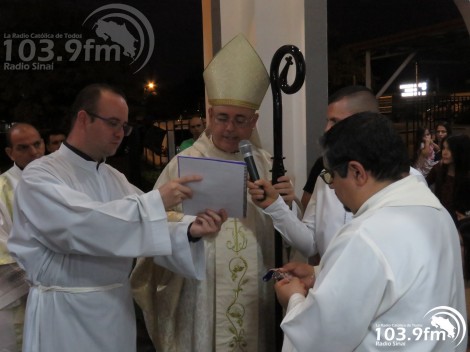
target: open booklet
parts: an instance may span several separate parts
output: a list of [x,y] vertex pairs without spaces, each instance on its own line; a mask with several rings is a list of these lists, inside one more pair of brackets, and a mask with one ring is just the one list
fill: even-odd
[[203,177],[202,181],[189,183],[189,186],[193,192],[192,198],[184,200],[182,204],[184,214],[189,215],[196,215],[206,209],[211,209],[217,211],[221,209],[225,209],[230,217],[241,218],[246,216],[246,203],[247,199],[246,186],[246,164],[243,162],[222,160],[218,159],[178,156],[178,161],[179,177],[196,174]]

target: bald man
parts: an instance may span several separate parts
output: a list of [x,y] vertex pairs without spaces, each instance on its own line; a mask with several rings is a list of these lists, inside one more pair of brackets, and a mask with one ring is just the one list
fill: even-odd
[[45,152],[45,147],[44,142],[36,128],[30,124],[24,123],[17,123],[11,127],[7,133],[7,146],[4,150],[8,156],[15,164],[7,171],[0,175],[0,190],[2,191],[0,195],[0,200],[6,204],[11,214],[13,198],[13,192],[21,176],[22,171],[30,162],[43,156]]
[[13,202],[15,189],[22,175],[22,171],[30,162],[43,156],[45,152],[45,145],[37,129],[32,125],[25,123],[17,123],[11,127],[7,133],[7,146],[4,151],[15,164],[8,170],[0,175],[0,293],[0,351],[21,351],[22,345],[22,337],[26,299],[27,293],[29,288],[24,279],[24,273],[18,266],[15,261],[10,255],[6,247],[6,241],[12,225]]

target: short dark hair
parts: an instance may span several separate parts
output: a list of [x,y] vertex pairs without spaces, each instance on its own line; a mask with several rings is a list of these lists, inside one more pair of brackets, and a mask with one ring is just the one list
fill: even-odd
[[378,101],[376,97],[370,89],[364,86],[353,85],[351,86],[347,86],[339,90],[331,95],[328,100],[328,105],[344,100],[345,106],[351,115],[360,112],[369,111],[379,113],[379,105]]
[[96,111],[96,106],[103,91],[108,91],[123,97],[124,100],[126,100],[124,93],[116,87],[107,84],[101,83],[96,83],[87,86],[80,91],[76,97],[71,107],[70,112],[70,117],[71,125],[73,125],[77,117],[78,112],[81,110],[87,110],[91,112]]
[[60,129],[56,128],[48,130],[44,135],[45,135],[45,141],[47,145],[50,141],[50,136],[55,135],[62,135],[67,136],[67,133],[64,131]]
[[337,123],[321,137],[320,143],[324,151],[323,154],[331,170],[336,170],[341,177],[346,177],[347,171],[347,165],[349,161],[356,161],[362,164],[366,171],[370,171],[373,177],[380,181],[390,180],[395,181],[401,179],[403,174],[409,172],[409,164],[406,147],[403,140],[393,127],[389,119],[378,113],[370,112],[362,112],[353,115]]
[[331,94],[328,99],[328,104],[330,104],[338,101],[347,96],[351,96],[355,95],[359,93],[366,93],[370,94],[375,100],[375,96],[372,91],[368,88],[364,86],[356,85],[350,85],[352,86],[347,86],[340,89]]

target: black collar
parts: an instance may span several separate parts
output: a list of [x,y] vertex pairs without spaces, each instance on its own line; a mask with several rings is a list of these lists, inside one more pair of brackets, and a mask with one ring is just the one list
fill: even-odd
[[62,142],[71,150],[78,155],[88,161],[96,161],[88,155],[82,152],[78,149],[75,147],[71,145],[66,141]]

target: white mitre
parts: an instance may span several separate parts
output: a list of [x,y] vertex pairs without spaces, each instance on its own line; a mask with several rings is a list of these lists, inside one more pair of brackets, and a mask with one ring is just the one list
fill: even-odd
[[270,82],[268,73],[262,61],[254,49],[243,35],[239,34],[221,49],[206,68],[203,74],[209,102],[211,106],[220,105],[238,106],[258,110],[265,95]]

